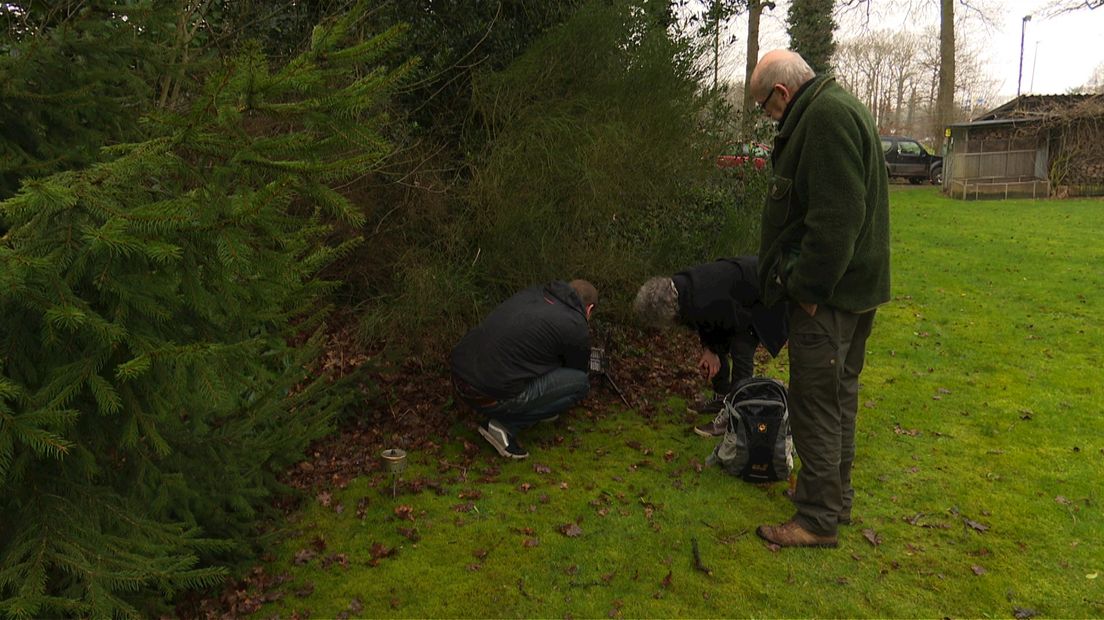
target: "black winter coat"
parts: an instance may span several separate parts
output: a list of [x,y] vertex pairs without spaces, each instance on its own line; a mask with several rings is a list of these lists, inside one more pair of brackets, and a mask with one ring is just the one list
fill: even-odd
[[721,356],[728,352],[731,340],[736,333],[753,326],[761,344],[775,357],[787,340],[787,327],[784,302],[768,308],[760,300],[758,284],[758,258],[751,255],[729,259],[721,259],[695,266],[674,275],[672,279],[678,292],[680,322],[698,331],[702,345]]
[[566,282],[554,281],[545,285],[528,288],[516,294],[497,307],[481,323],[466,334],[451,352],[451,368],[454,375],[483,394],[499,400],[509,399],[521,393],[530,381],[557,368],[564,367],[587,371],[590,351],[588,323],[582,301]]

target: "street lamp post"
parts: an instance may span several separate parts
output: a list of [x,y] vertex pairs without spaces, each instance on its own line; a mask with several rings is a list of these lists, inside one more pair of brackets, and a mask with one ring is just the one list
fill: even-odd
[[1022,19],[1020,52],[1019,67],[1019,72],[1017,84],[1017,97],[1020,97],[1021,92],[1024,46],[1024,41],[1026,28],[1026,24],[1031,18],[1031,14],[1025,15]]

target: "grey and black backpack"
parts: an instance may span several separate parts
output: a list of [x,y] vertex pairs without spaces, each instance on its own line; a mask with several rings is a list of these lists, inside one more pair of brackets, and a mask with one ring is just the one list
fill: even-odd
[[749,482],[761,483],[787,479],[793,467],[793,446],[789,423],[786,389],[782,383],[771,378],[753,377],[739,382],[724,399],[728,423],[726,432],[707,460],[707,464],[717,463],[728,473]]

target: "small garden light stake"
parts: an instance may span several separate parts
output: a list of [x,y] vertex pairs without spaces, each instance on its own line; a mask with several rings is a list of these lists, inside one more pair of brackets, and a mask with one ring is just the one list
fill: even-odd
[[392,477],[392,494],[393,498],[397,496],[397,481],[406,467],[406,460],[407,454],[403,449],[393,448],[392,449],[384,450],[381,454]]

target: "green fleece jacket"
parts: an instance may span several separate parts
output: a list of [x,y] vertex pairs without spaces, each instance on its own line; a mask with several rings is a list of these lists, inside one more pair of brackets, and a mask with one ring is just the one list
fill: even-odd
[[888,180],[883,152],[872,116],[863,104],[828,77],[819,76],[802,88],[783,116],[772,154],[773,177],[762,219],[759,272],[763,301],[767,306],[782,298],[794,302],[824,304],[850,312],[863,312],[890,300],[890,270]]

